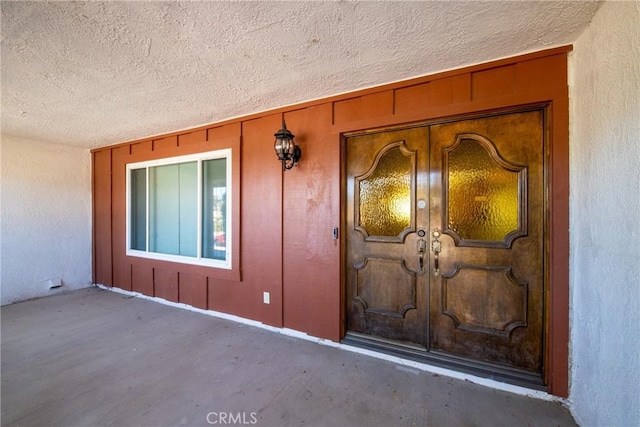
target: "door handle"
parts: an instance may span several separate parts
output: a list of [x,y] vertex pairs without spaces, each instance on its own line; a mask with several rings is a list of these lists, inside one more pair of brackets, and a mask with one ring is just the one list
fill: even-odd
[[419,271],[420,275],[425,273],[424,264],[424,256],[426,251],[427,243],[424,239],[419,239],[417,242],[418,255],[419,261]]
[[439,239],[441,235],[440,229],[436,228],[432,232],[433,239],[431,243],[431,249],[434,254],[434,276],[438,277],[440,275],[439,264],[439,254],[442,250],[441,243]]

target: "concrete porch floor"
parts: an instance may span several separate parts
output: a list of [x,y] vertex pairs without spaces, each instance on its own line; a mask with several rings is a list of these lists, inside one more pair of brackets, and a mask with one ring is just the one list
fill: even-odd
[[239,323],[95,288],[89,288],[2,307],[1,422],[3,426],[201,426],[212,425],[311,426],[576,426],[570,412],[558,403],[510,393],[306,340]]

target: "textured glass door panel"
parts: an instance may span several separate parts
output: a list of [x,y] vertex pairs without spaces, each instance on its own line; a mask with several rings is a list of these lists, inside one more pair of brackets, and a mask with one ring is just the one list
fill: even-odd
[[447,224],[448,230],[454,233],[459,241],[492,242],[508,246],[514,237],[514,233],[520,235],[524,203],[521,199],[524,194],[524,168],[507,162],[500,158],[490,141],[480,137],[476,138],[460,138],[447,153]]
[[414,160],[413,153],[408,151],[404,152],[399,143],[395,143],[380,155],[371,170],[361,177],[356,179],[358,198],[358,229],[367,236],[398,237],[411,226],[412,191]]

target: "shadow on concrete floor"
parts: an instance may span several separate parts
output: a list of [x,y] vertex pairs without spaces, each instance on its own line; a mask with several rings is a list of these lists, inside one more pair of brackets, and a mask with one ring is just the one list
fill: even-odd
[[87,289],[1,307],[2,339],[1,405],[3,426],[196,426],[219,425],[303,426],[576,426],[575,422],[567,409],[557,403],[509,393],[305,340],[218,318],[96,288]]

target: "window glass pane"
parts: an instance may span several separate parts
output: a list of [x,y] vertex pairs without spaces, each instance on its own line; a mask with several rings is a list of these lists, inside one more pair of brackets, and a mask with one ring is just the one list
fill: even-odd
[[509,233],[518,229],[519,196],[518,189],[518,173],[505,169],[494,161],[484,147],[474,140],[463,139],[458,147],[449,154],[449,185],[448,228],[456,232],[462,239],[492,241],[500,241]]
[[226,260],[227,214],[227,182],[226,158],[216,159],[203,161],[203,224],[202,257],[221,260]]
[[131,170],[130,180],[130,216],[130,243],[131,249],[146,251],[146,168],[136,169]]
[[395,148],[390,150],[381,157],[375,171],[368,177],[359,182],[359,224],[371,236],[396,236],[411,225],[411,181],[412,163],[411,158],[403,154],[400,148]]
[[197,175],[197,162],[191,162],[189,163],[183,163],[179,165],[180,174],[179,175],[180,188],[179,192],[180,200],[179,237],[179,255],[197,257],[197,249],[198,218],[197,211],[198,206]]
[[197,161],[178,164],[149,167],[149,251],[167,254],[190,256],[197,257]]

